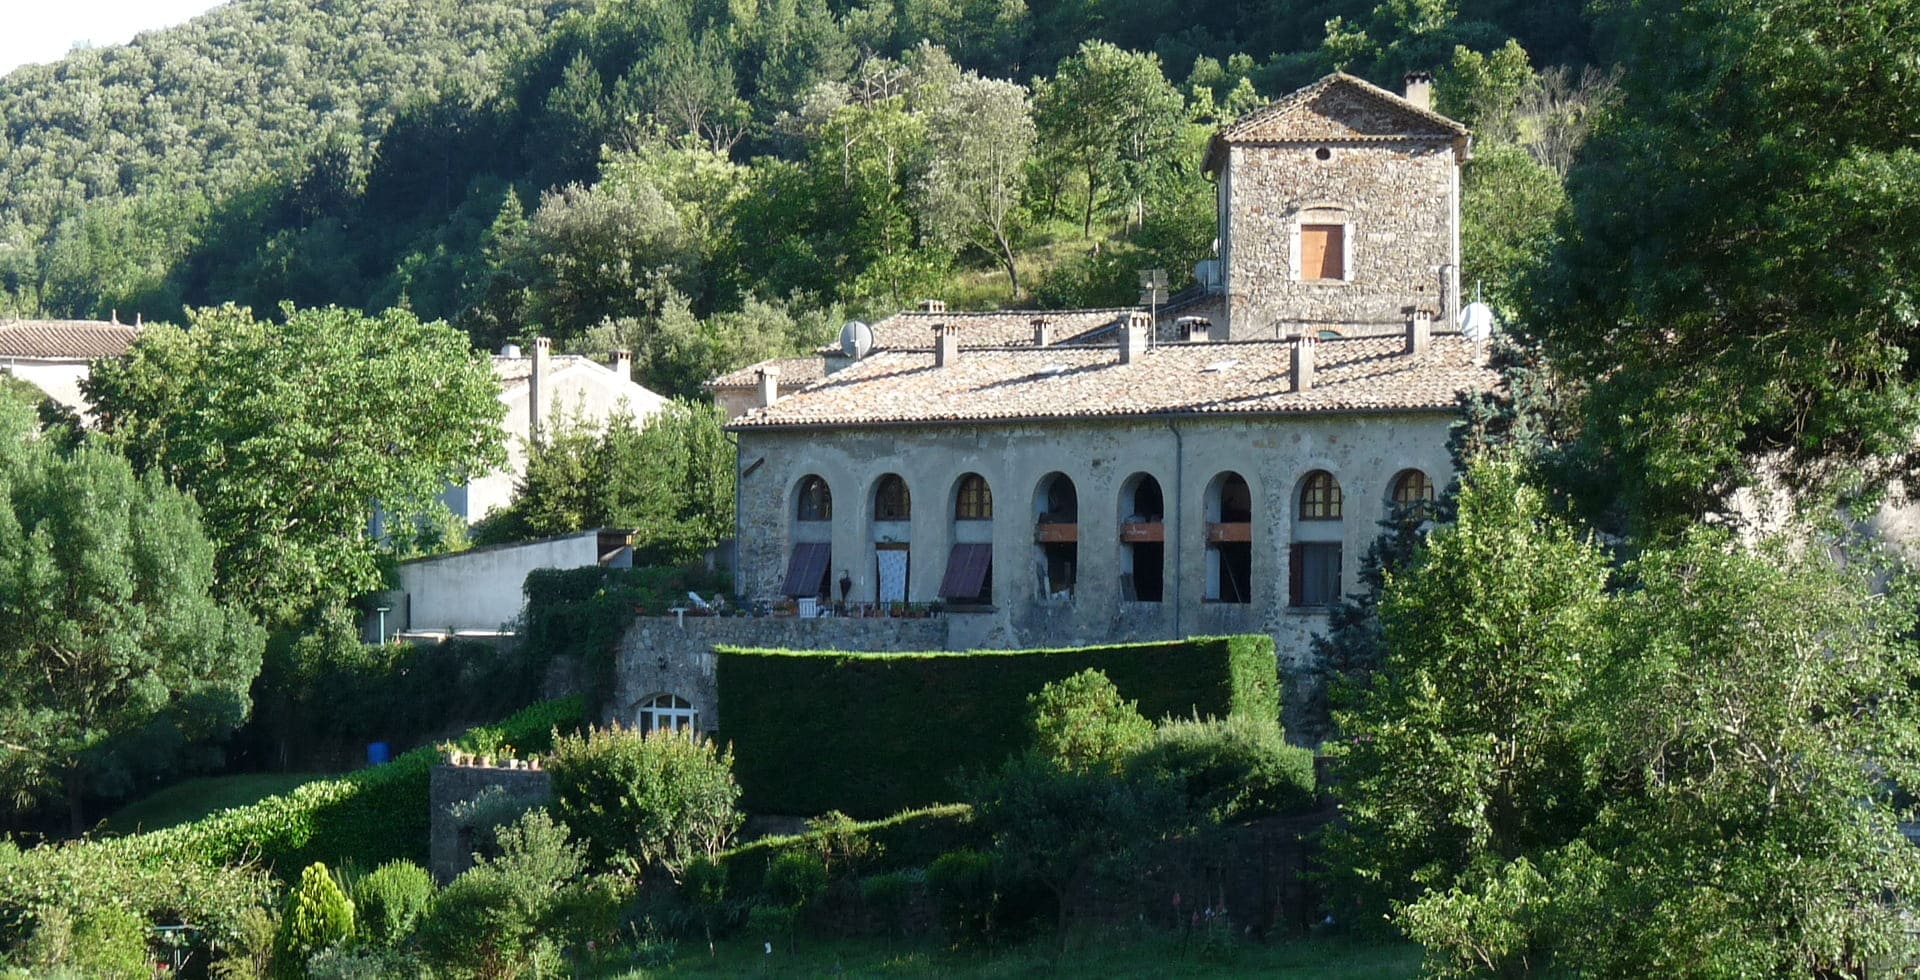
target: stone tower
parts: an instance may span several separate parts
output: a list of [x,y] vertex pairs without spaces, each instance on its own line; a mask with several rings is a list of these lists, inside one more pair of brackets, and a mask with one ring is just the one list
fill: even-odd
[[1331,330],[1346,335],[1402,331],[1410,308],[1426,308],[1448,316],[1458,310],[1460,168],[1469,156],[1470,131],[1429,108],[1430,76],[1410,75],[1404,98],[1345,73],[1334,73],[1224,127],[1210,142],[1203,168],[1218,182],[1219,255],[1225,298],[1225,340],[1266,339]]

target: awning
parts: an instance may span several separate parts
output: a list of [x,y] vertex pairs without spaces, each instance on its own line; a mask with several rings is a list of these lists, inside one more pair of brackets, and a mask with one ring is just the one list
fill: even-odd
[[956,544],[953,548],[939,594],[944,599],[971,600],[979,598],[992,560],[991,544]]
[[822,542],[795,544],[782,592],[788,597],[803,597],[818,596],[821,592],[821,583],[830,563],[830,544]]

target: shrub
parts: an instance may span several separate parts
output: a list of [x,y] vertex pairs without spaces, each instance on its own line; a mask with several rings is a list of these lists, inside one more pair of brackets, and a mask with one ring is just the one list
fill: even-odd
[[589,857],[597,868],[628,868],[636,872],[658,866],[676,877],[694,858],[717,855],[743,819],[735,807],[740,791],[732,776],[732,755],[709,741],[673,732],[647,734],[617,726],[606,729],[593,728],[586,735],[561,737],[549,765],[556,814],[584,837]]
[[399,980],[417,977],[421,974],[420,965],[408,954],[399,950],[353,946],[342,943],[323,950],[306,960],[304,980]]
[[767,869],[765,880],[765,895],[776,904],[799,909],[807,907],[826,890],[828,879],[826,867],[816,855],[802,851],[788,851],[777,856]]
[[445,809],[453,827],[471,829],[473,849],[479,853],[490,854],[497,853],[497,832],[503,826],[508,825],[541,802],[534,796],[511,793],[503,786],[486,786],[471,799],[456,801]]
[[531,964],[553,955],[538,939],[559,894],[582,869],[580,850],[568,840],[567,827],[555,823],[544,810],[532,810],[500,833],[501,856],[481,861],[453,881],[440,894],[419,932],[421,947],[434,964],[454,977],[505,977],[518,975]]
[[354,906],[325,864],[314,863],[303,870],[299,883],[288,896],[276,948],[276,960],[284,970],[295,964],[304,965],[308,958],[328,947],[352,937],[354,930]]
[[362,939],[379,946],[396,946],[410,936],[431,907],[435,891],[435,882],[427,871],[414,863],[402,860],[389,862],[355,882],[352,891]]
[[[840,652],[720,650],[716,670],[719,701],[727,706],[725,736],[732,744],[745,807],[752,812],[815,814],[837,809],[865,819],[954,798],[957,776],[989,770],[1027,747],[1028,696],[1087,667],[1104,671],[1124,698],[1136,699],[1145,718],[1244,715],[1277,719],[1280,709],[1276,658],[1270,636],[1239,636],[1060,650],[864,654]],[[858,704],[858,712],[793,712],[795,703]]]
[[942,924],[956,939],[980,939],[988,935],[997,900],[994,863],[991,855],[970,849],[962,849],[942,855],[929,866],[926,873],[926,886],[940,914]]
[[1170,720],[1161,724],[1150,741],[1129,760],[1128,766],[1137,778],[1164,778],[1183,788],[1191,816],[1212,823],[1227,823],[1268,815],[1301,811],[1313,806],[1315,782],[1312,751],[1286,744],[1282,728],[1276,720],[1235,716],[1222,719]]
[[278,931],[278,921],[269,909],[257,906],[244,909],[236,918],[232,938],[222,951],[223,955],[211,964],[208,974],[216,980],[263,980],[272,974],[273,952]]
[[1154,726],[1138,713],[1137,702],[1124,700],[1109,678],[1103,672],[1090,668],[1062,680],[1048,684],[1028,698],[1033,749],[1065,769],[1081,770],[1098,769],[1117,771],[1127,756],[1154,738]]
[[[881,820],[840,824],[834,821],[803,834],[761,838],[721,854],[717,859],[726,871],[726,887],[737,896],[763,892],[766,871],[781,854],[799,851],[823,856],[833,877],[856,870],[892,870],[923,867],[948,851],[986,843],[985,837],[973,821],[972,808],[964,804],[947,805],[903,812]],[[845,858],[846,841],[862,841],[868,851],[856,862]],[[824,857],[832,852],[844,855],[835,861]]]
[[11,959],[35,976],[67,975],[106,980],[145,980],[152,975],[147,927],[139,918],[122,909],[106,905],[71,916],[63,909],[53,909],[44,917],[28,941]]
[[98,910],[113,908],[143,922],[190,922],[201,928],[201,940],[219,946],[235,936],[243,911],[267,902],[272,892],[267,876],[255,868],[211,865],[193,857],[167,853],[153,854],[122,839],[44,846],[20,853],[16,859],[0,865],[0,949],[13,948],[40,929],[50,916],[61,916],[74,925]]
[[925,888],[926,873],[915,869],[882,873],[862,880],[860,890],[862,900],[870,911],[892,931],[904,934],[907,930],[908,915],[918,894]]

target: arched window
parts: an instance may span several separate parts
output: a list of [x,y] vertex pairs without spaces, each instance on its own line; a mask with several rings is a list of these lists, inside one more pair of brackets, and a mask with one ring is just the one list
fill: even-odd
[[1435,493],[1432,481],[1423,471],[1416,469],[1409,469],[1401,472],[1395,480],[1392,490],[1392,502],[1397,509],[1408,508],[1430,504],[1435,500]]
[[1305,520],[1341,520],[1343,516],[1343,504],[1341,488],[1330,472],[1320,470],[1309,474],[1302,486],[1300,493],[1299,518]]
[[977,474],[970,474],[963,477],[958,488],[955,507],[955,519],[960,520],[991,520],[993,516],[993,500],[991,490],[984,478]]
[[1252,546],[1252,498],[1249,485],[1240,474],[1229,472],[1216,477],[1208,490],[1206,538],[1206,600],[1242,604],[1251,602]]
[[1132,476],[1122,486],[1119,509],[1121,552],[1121,596],[1124,601],[1161,602],[1163,597],[1165,543],[1163,518],[1166,511],[1160,483],[1150,474],[1140,473]]
[[880,480],[875,493],[873,520],[887,522],[908,521],[911,514],[911,501],[909,489],[901,476],[889,473]]
[[803,479],[799,487],[797,518],[802,521],[826,521],[832,518],[832,501],[831,492],[826,482],[821,477],[809,475]]
[[1034,500],[1036,559],[1042,598],[1070,599],[1074,590],[1078,565],[1078,504],[1077,491],[1072,479],[1063,473],[1055,472],[1044,477],[1036,488]]
[[637,708],[634,725],[643,735],[657,731],[686,732],[697,731],[698,714],[688,700],[673,694],[659,694],[642,702]]

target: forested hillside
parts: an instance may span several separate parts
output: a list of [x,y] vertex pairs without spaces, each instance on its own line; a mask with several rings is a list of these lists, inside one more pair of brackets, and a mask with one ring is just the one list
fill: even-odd
[[1537,248],[1560,194],[1556,143],[1593,99],[1573,74],[1536,74],[1537,66],[1590,62],[1591,32],[1574,2],[1344,0],[1206,5],[998,0],[659,0],[650,3],[239,0],[189,24],[0,79],[0,312],[101,317],[114,310],[177,321],[184,307],[236,301],[267,312],[285,301],[379,309],[398,304],[460,325],[481,347],[542,331],[579,350],[631,346],[648,384],[684,394],[717,369],[819,341],[847,314],[879,312],[934,294],[963,306],[1132,302],[1134,272],[1157,264],[1179,279],[1212,248],[1212,188],[1198,172],[1199,146],[1214,125],[1338,66],[1396,88],[1405,69],[1439,69],[1441,106],[1482,130],[1482,180],[1469,175],[1469,250],[1496,291]]

